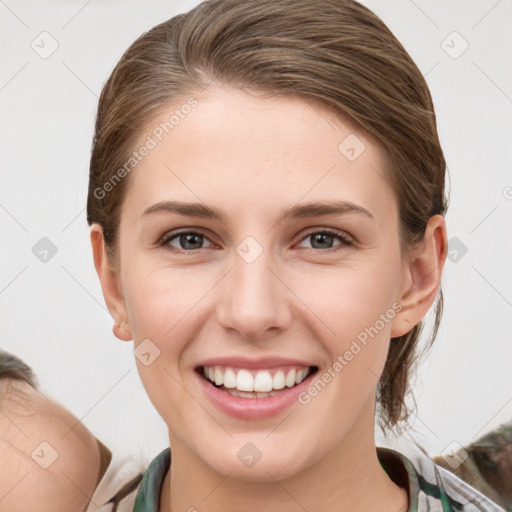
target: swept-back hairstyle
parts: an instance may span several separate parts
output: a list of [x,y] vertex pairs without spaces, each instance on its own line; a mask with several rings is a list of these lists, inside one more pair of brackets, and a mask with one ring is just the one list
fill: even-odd
[[[389,162],[388,179],[396,193],[399,205],[401,246],[403,251],[421,240],[430,216],[446,213],[445,180],[446,165],[438,136],[433,103],[424,77],[407,52],[381,19],[364,6],[352,0],[211,0],[156,26],[137,39],[126,51],[103,87],[99,100],[91,158],[87,210],[88,224],[100,223],[113,270],[119,267],[119,256],[116,246],[121,207],[130,181],[130,172],[137,162],[130,163],[135,143],[148,134],[142,133],[142,128],[165,108],[185,102],[193,94],[199,95],[212,82],[273,95],[297,97],[327,111],[351,118],[376,138],[385,150]],[[423,321],[403,336],[392,339],[385,367],[378,386],[377,398],[380,426],[392,428],[409,417],[410,409],[406,402]],[[435,309],[435,325],[427,347],[434,341],[442,314],[443,296],[439,288]]]

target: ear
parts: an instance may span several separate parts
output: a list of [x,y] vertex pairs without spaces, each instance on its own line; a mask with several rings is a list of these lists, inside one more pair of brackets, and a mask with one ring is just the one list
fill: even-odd
[[114,320],[113,333],[119,339],[125,341],[130,341],[133,339],[128,322],[126,307],[123,295],[120,291],[119,280],[119,275],[111,266],[104,241],[102,225],[94,223],[91,228],[90,234],[93,253],[94,264],[100,281],[105,301],[108,309]]
[[404,264],[403,277],[399,300],[402,308],[393,320],[391,334],[392,338],[404,335],[423,319],[432,305],[437,295],[447,254],[448,246],[445,219],[440,215],[434,215],[428,220],[423,239],[417,246],[410,250],[408,259]]

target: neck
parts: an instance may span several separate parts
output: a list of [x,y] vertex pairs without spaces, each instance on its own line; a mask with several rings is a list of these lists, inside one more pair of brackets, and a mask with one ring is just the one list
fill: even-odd
[[307,510],[321,510],[325,512],[355,512],[371,510],[406,512],[409,506],[407,491],[395,484],[381,467],[376,451],[372,416],[371,428],[365,431],[356,424],[349,434],[325,456],[305,469],[288,478],[271,482],[259,482],[240,480],[218,473],[198,458],[177,438],[172,438],[172,470],[167,473],[162,490],[160,512],[172,512],[182,510],[212,512],[233,512],[237,511],[258,512],[262,510],[272,510],[276,512],[295,512],[300,509]]

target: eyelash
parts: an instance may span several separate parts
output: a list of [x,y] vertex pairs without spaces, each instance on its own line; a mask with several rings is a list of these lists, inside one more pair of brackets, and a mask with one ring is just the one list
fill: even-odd
[[[337,246],[326,249],[304,248],[304,249],[315,252],[333,252],[353,245],[353,241],[349,239],[346,235],[330,228],[326,228],[319,230],[313,230],[307,233],[300,241],[300,243],[313,235],[318,234],[332,236],[338,239],[341,243]],[[166,244],[182,235],[194,234],[192,235],[200,235],[209,240],[209,238],[201,231],[182,230],[184,231],[171,232],[166,234],[158,241],[158,245],[170,250],[171,251],[179,254],[188,253],[194,253],[202,249],[184,250],[179,250]]]

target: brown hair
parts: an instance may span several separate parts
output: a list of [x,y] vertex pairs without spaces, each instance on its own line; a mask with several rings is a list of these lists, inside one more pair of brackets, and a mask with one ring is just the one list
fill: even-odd
[[4,408],[13,403],[26,404],[28,401],[22,388],[15,383],[25,383],[37,390],[39,385],[38,380],[31,367],[15,355],[0,349],[0,407]]
[[33,388],[37,388],[39,384],[37,379],[31,367],[29,366],[18,357],[1,349],[0,350],[0,381],[7,380],[23,381],[27,383]]
[[[349,116],[378,140],[385,150],[390,164],[390,181],[398,197],[400,217],[400,237],[403,250],[422,240],[428,219],[435,214],[445,215],[447,207],[444,186],[446,164],[438,137],[434,109],[428,87],[421,73],[405,49],[381,20],[367,8],[352,0],[211,0],[156,26],[137,39],[124,54],[104,86],[99,101],[91,159],[87,211],[88,224],[100,223],[112,267],[116,269],[119,263],[116,241],[122,203],[129,181],[129,170],[125,166],[143,127],[163,109],[215,82],[265,93],[298,97],[341,116]],[[385,367],[378,386],[377,395],[380,427],[396,427],[399,421],[406,421],[410,412],[405,400],[411,390],[409,380],[423,323],[419,322],[407,335],[392,339]],[[435,324],[428,346],[434,341],[442,314],[443,296],[439,287],[435,310]]]

